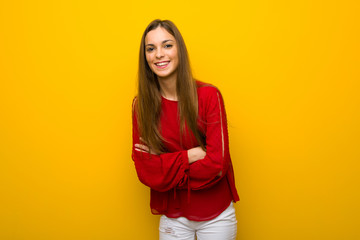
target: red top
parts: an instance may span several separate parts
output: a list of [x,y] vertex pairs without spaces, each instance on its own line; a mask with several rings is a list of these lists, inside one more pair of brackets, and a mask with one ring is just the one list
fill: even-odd
[[[150,206],[153,214],[164,214],[169,218],[185,217],[190,220],[197,221],[203,221],[213,219],[228,207],[231,201],[237,202],[239,198],[235,185],[233,169],[229,152],[229,148],[226,115],[222,97],[218,89],[211,85],[198,82],[198,112],[199,116],[198,125],[203,129],[206,136],[206,157],[189,165],[187,150],[198,146],[197,141],[190,130],[186,130],[180,140],[180,124],[177,106],[178,102],[162,98],[161,128],[161,133],[165,140],[164,145],[169,152],[158,155],[136,151],[134,145],[140,142],[135,110],[133,112],[133,144],[132,155],[139,180],[151,188],[151,195]],[[136,97],[133,104],[133,110],[136,102]]]

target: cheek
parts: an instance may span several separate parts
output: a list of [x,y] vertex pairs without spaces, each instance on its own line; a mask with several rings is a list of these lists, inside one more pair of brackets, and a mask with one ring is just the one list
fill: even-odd
[[172,57],[176,62],[177,64],[179,60],[179,58],[178,53],[175,51]]
[[146,55],[146,61],[151,69],[153,67],[151,63],[152,62],[151,57],[152,56]]
[[178,58],[178,52],[176,48],[173,53],[173,58],[177,60],[178,60],[179,56]]

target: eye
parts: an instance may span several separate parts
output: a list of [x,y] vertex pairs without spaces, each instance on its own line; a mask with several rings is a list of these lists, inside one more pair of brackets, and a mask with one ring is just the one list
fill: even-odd
[[154,48],[152,47],[150,47],[145,50],[148,52],[150,52],[154,50]]
[[174,45],[168,44],[167,44],[166,43],[165,48],[170,48]]

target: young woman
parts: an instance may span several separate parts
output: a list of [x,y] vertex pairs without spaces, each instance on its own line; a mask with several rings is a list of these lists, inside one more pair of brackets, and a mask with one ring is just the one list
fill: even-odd
[[151,188],[150,208],[153,214],[161,214],[159,230],[161,239],[185,239],[212,240],[228,240],[236,238],[237,224],[233,203],[239,200],[235,184],[233,170],[230,157],[226,116],[222,96],[216,87],[193,79],[190,67],[187,50],[183,39],[177,27],[169,20],[154,20],[146,28],[141,40],[138,79],[138,94],[133,103],[133,145],[132,156],[138,176],[141,182]]

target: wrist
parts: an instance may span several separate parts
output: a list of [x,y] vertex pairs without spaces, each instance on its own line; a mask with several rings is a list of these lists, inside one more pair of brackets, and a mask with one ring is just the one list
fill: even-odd
[[187,149],[188,159],[189,164],[193,163],[194,162],[194,158],[193,151],[192,152],[190,148],[188,151]]

